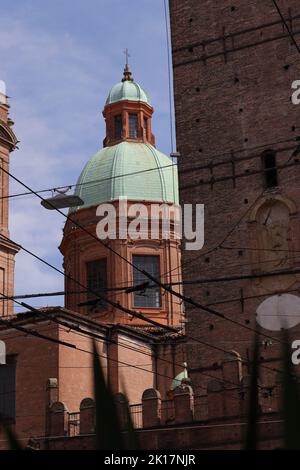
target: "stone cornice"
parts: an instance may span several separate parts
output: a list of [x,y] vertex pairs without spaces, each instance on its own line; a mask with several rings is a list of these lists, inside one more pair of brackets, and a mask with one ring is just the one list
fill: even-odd
[[0,234],[0,247],[4,247],[5,248],[9,251],[15,254],[20,251],[21,247],[21,246],[11,240],[1,238],[1,232]]
[[18,141],[16,136],[10,126],[4,121],[0,119],[0,142],[2,142],[10,146],[10,151],[14,151],[17,146]]

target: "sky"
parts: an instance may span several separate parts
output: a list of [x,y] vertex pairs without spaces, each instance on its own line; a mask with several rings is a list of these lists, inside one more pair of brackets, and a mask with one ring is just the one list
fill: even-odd
[[[35,190],[74,184],[87,160],[101,148],[104,136],[103,107],[110,88],[121,79],[125,60],[124,49],[128,47],[130,55],[129,62],[135,79],[150,95],[155,111],[152,121],[157,148],[168,155],[171,151],[166,27],[164,12],[164,0],[25,0],[15,0],[11,2],[1,2],[0,53],[0,80],[5,80],[11,107],[10,116],[15,123],[14,130],[20,142],[19,149],[11,154],[11,173]],[[58,249],[65,220],[61,214],[43,209],[38,198],[31,196],[10,199],[10,235],[12,239],[62,270],[62,258]],[[21,250],[16,257],[15,294],[61,291],[64,287],[64,277],[48,268]],[[30,300],[31,305],[63,305],[63,297]],[[10,194],[24,192],[24,188],[15,182],[10,181]]]

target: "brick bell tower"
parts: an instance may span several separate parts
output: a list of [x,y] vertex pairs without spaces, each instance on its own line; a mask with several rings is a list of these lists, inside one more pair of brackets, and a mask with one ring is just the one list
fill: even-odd
[[[9,171],[10,153],[15,150],[18,141],[12,129],[13,125],[13,121],[9,117],[9,107],[8,100],[6,93],[5,83],[0,80],[0,198],[0,287],[0,295],[12,296],[14,292],[14,262],[15,255],[19,250],[19,246],[9,239],[8,216],[8,203],[9,187],[8,176],[1,168]],[[1,300],[0,305],[0,316],[8,316],[13,314],[13,300]]]
[[[174,236],[174,221],[171,219],[171,236],[166,240],[162,234],[162,212],[157,215],[159,231],[158,236],[153,239],[150,235],[150,215],[154,205],[164,204],[171,207],[178,203],[177,169],[170,158],[157,150],[151,124],[153,111],[149,96],[141,86],[133,79],[128,64],[126,64],[122,80],[111,88],[102,113],[106,123],[106,134],[102,148],[86,164],[78,180],[75,192],[84,202],[83,206],[78,207],[70,212],[72,219],[96,236],[97,224],[104,218],[96,213],[98,205],[105,204],[115,209],[117,233],[115,240],[110,237],[103,240],[105,246],[69,221],[65,225],[63,238],[60,249],[64,257],[64,267],[66,274],[88,288],[86,293],[75,282],[66,278],[66,296],[65,303],[67,308],[87,314],[103,322],[114,323],[142,324],[141,320],[135,318],[104,302],[93,305],[80,305],[94,299],[93,293],[98,292],[123,306],[162,323],[170,325],[180,325],[182,321],[182,306],[175,298],[158,288],[147,289],[135,292],[127,292],[124,288],[143,284],[149,280],[129,264],[124,259],[155,276],[160,277],[166,282],[176,282],[181,279],[178,267],[180,263],[180,240]],[[119,233],[120,224],[127,229],[137,213],[141,217],[140,234],[136,238],[130,235],[120,238]],[[127,216],[123,213],[125,199],[127,206]],[[122,260],[116,253],[122,255]],[[143,224],[146,217],[148,222]]]
[[[205,245],[201,252],[183,251],[183,281],[207,278],[212,282],[185,285],[185,294],[214,309],[245,326],[260,331],[261,385],[267,390],[265,403],[277,394],[275,373],[267,372],[264,366],[280,369],[281,346],[279,329],[284,324],[288,329],[291,339],[300,339],[300,281],[299,274],[300,220],[300,175],[298,142],[300,106],[293,105],[291,98],[293,81],[299,80],[299,54],[279,14],[272,1],[258,1],[170,0],[170,6],[177,142],[180,154],[179,171],[181,203],[205,203]],[[188,344],[188,363],[194,388],[205,385],[205,377],[198,372],[212,370],[217,377],[222,377],[220,366],[223,359],[223,349],[243,357],[243,374],[248,375],[254,332],[186,304],[187,334],[207,344]],[[296,41],[300,44],[300,5],[298,0],[277,0],[278,5]],[[216,282],[212,280],[224,277],[238,277],[235,281]],[[274,339],[270,340],[265,335],[271,335]]]

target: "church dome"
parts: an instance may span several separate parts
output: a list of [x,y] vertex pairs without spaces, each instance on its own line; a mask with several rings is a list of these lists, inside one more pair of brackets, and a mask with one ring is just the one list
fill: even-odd
[[172,164],[172,160],[148,143],[123,141],[119,144],[101,149],[87,162],[77,182],[75,193],[84,201],[84,205],[72,210],[76,210],[97,205],[126,197],[130,200],[178,203],[178,185],[177,166]]
[[111,89],[109,93],[108,97],[106,101],[106,105],[121,101],[127,100],[132,101],[141,101],[146,103],[151,106],[150,99],[148,94],[138,83],[133,80],[124,80],[114,85]]

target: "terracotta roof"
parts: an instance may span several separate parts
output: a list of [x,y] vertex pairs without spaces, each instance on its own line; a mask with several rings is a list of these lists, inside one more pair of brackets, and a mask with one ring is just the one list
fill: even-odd
[[[95,320],[86,315],[66,309],[60,306],[52,306],[48,307],[44,307],[35,309],[44,314],[49,314],[49,321],[52,316],[61,316],[72,321],[76,321],[76,323],[83,323],[88,324],[96,329],[100,328],[108,330],[111,329],[116,329],[129,334],[132,334],[155,341],[157,340],[162,341],[166,341],[172,339],[176,340],[185,336],[182,330],[182,327],[174,327],[178,332],[170,332],[161,327],[146,325],[115,324],[107,323],[103,323]],[[40,316],[36,313],[32,311],[25,311],[7,317],[2,320],[7,320],[13,323],[27,323],[31,321],[37,322],[38,321],[45,321],[45,317]],[[0,324],[0,330],[13,327],[9,325]]]
[[178,326],[179,327],[173,327],[178,331],[176,332],[171,332],[167,331],[162,327],[151,326],[145,325],[123,325],[127,328],[131,329],[138,332],[147,334],[153,337],[158,338],[161,340],[164,339],[168,339],[173,338],[171,339],[183,338],[185,335],[183,331],[182,327]]

